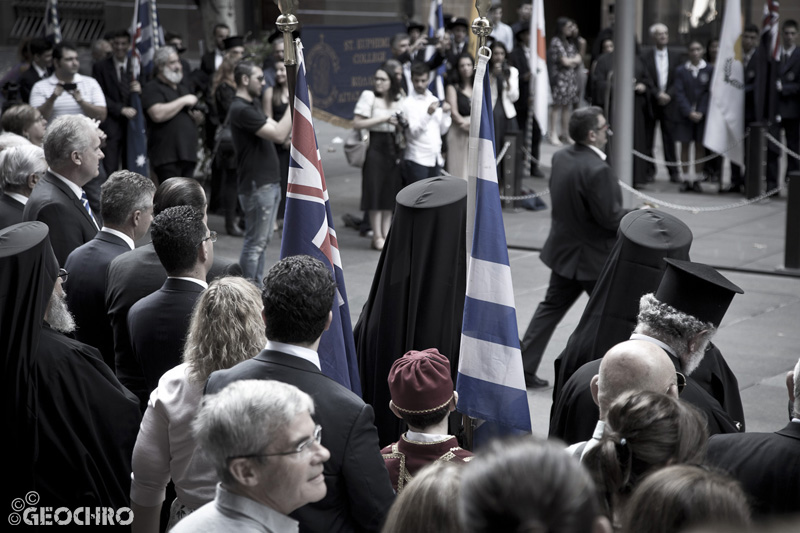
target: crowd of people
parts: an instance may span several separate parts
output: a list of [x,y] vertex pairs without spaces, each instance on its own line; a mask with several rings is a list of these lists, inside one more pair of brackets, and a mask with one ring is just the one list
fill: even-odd
[[[548,442],[527,436],[496,439],[472,451],[456,416],[459,397],[453,378],[458,355],[430,345],[387,355],[389,408],[403,432],[387,440],[376,426],[378,408],[324,374],[318,349],[339,294],[329,267],[308,255],[291,256],[267,266],[265,253],[285,204],[291,115],[281,39],[272,39],[273,52],[264,65],[245,58],[244,40],[220,24],[214,29],[216,46],[189,77],[180,35],[166,34],[168,45],[156,51],[152,80],[133,79],[127,31],[109,34],[109,54],[83,76],[74,45],[32,39],[30,68],[19,79],[27,101],[4,110],[0,140],[0,339],[14,491],[38,493],[42,507],[130,509],[132,532],[183,531],[549,531],[562,533],[720,531],[751,531],[774,519],[800,521],[800,359],[786,377],[789,405],[787,426],[772,433],[747,433],[737,379],[712,339],[739,287],[708,265],[688,261],[692,233],[679,219],[655,210],[623,210],[620,187],[606,156],[612,95],[598,86],[584,93],[586,44],[573,21],[561,18],[549,51],[554,99],[549,143],[565,145],[552,159],[553,224],[541,257],[551,270],[550,285],[521,342],[525,382],[530,389],[549,385],[536,375],[545,347],[560,319],[584,291],[591,296],[580,322],[558,360]],[[355,106],[354,127],[371,131],[363,175],[361,207],[378,251],[387,243],[397,194],[405,186],[447,171],[464,178],[474,61],[466,49],[467,21],[453,17],[445,37],[429,43],[418,23],[391,38],[393,58],[375,71],[372,90],[364,91]],[[711,67],[701,42],[690,40],[685,64],[668,47],[668,28],[656,23],[650,30],[656,46],[639,56],[633,90],[641,99],[647,143],[659,121],[663,138],[700,147]],[[530,2],[522,2],[515,25],[502,24],[502,7],[494,5],[489,78],[497,138],[528,126]],[[127,122],[139,113],[129,98],[139,92],[148,127],[152,179],[126,168]],[[796,22],[785,21],[781,123],[791,144],[797,84]],[[207,226],[212,203],[225,211],[227,233],[244,236],[240,261],[232,264],[215,256],[216,233]],[[206,188],[194,177],[199,142],[210,146],[216,174]],[[614,40],[606,38],[592,72],[594,83],[608,85]],[[440,98],[429,89],[432,70],[446,64],[449,83]],[[690,172],[668,167],[687,191],[701,188]],[[752,27],[744,49],[756,61]],[[601,103],[580,107],[590,93]],[[641,166],[643,182],[654,171]]]

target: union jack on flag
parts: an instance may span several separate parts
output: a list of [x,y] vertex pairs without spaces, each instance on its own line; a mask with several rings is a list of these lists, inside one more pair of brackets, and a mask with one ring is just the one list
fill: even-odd
[[323,262],[331,271],[337,284],[337,293],[332,306],[333,320],[329,329],[323,333],[318,350],[322,372],[359,396],[361,391],[354,340],[338,242],[312,119],[303,53],[298,41],[298,60],[286,205],[280,258],[295,255],[309,255]]
[[149,79],[154,66],[153,62],[155,50],[164,45],[164,39],[163,30],[160,25],[156,5],[156,0],[137,0],[131,30],[132,37],[133,79],[139,79],[143,76],[145,80]]
[[44,27],[45,38],[46,38],[53,43],[56,44],[62,41],[62,36],[58,11],[58,0],[48,0],[45,8]]
[[486,75],[488,56],[479,52],[474,82],[471,115],[480,119],[471,123],[469,149],[469,189],[468,202],[474,202],[474,216],[468,218],[468,226],[474,220],[470,255],[468,259],[466,289],[456,389],[459,395],[458,410],[470,417],[485,421],[474,431],[476,445],[484,442],[493,435],[530,432],[531,425],[518,332],[512,281],[497,178],[493,120],[489,79]]
[[763,11],[763,21],[761,39],[765,42],[771,58],[776,61],[780,59],[781,44],[779,38],[779,2],[776,0],[765,0]]

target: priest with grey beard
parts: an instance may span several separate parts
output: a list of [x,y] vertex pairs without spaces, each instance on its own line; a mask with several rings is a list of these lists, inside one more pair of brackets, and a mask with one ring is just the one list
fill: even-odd
[[32,377],[37,386],[31,390],[35,397],[29,400],[29,427],[35,447],[32,466],[33,487],[14,486],[22,494],[35,489],[40,497],[40,505],[55,508],[102,507],[121,508],[129,505],[131,456],[141,418],[137,397],[121,385],[96,349],[66,336],[75,329],[75,322],[67,306],[61,283],[69,274],[61,268],[44,315],[44,322],[32,360]]

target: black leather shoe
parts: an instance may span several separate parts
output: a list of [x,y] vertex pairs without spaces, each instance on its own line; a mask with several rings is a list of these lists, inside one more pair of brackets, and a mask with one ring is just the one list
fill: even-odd
[[680,183],[679,190],[681,192],[689,192],[692,188],[691,184],[687,181],[684,181]]
[[525,378],[527,388],[544,388],[549,386],[549,381],[542,379],[535,375],[526,375]]
[[719,191],[721,193],[719,194],[732,193],[738,193],[740,194],[744,192],[741,186],[739,185],[730,185],[730,186],[723,188]]
[[694,183],[693,181],[691,188],[693,192],[702,193],[703,191],[702,187],[699,181],[695,181]]

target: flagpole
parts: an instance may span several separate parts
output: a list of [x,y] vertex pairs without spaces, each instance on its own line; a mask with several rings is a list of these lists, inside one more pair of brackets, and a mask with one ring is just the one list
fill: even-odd
[[279,0],[278,4],[281,14],[277,19],[276,24],[277,28],[283,33],[284,45],[284,62],[287,72],[287,79],[289,94],[289,112],[294,114],[294,104],[297,70],[297,57],[293,33],[299,27],[299,22],[295,14],[295,12],[299,4],[299,0]]

